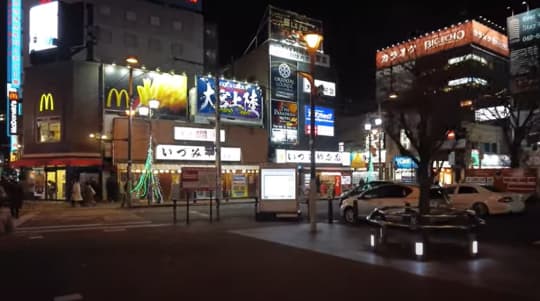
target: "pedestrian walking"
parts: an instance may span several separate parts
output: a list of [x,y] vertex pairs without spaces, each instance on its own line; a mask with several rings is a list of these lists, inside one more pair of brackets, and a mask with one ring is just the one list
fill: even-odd
[[83,204],[87,206],[94,206],[96,202],[95,202],[94,198],[96,194],[96,192],[89,181],[88,181],[83,185],[82,190]]
[[106,182],[107,198],[108,202],[116,202],[120,196],[119,187],[118,183],[117,183],[115,174],[114,173],[110,175]]
[[22,208],[24,196],[24,192],[21,184],[17,182],[13,181],[9,181],[7,185],[7,195],[9,200],[11,216],[14,218],[18,219],[19,217],[20,209]]
[[72,186],[71,197],[72,206],[75,207],[77,203],[80,203],[84,200],[83,199],[81,192],[81,186],[78,178],[76,178]]

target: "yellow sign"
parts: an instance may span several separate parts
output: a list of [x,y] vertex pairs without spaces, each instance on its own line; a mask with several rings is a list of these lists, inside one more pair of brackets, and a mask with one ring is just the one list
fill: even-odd
[[123,96],[125,96],[126,105],[125,108],[129,108],[129,97],[128,93],[125,89],[121,89],[119,92],[116,88],[112,88],[109,92],[107,98],[106,107],[110,108],[112,104],[112,100],[113,96],[115,97],[115,101],[117,109],[118,108],[123,108],[121,107]]
[[50,93],[43,93],[41,96],[39,106],[39,110],[40,112],[47,111],[47,110],[54,111],[54,99],[52,94]]
[[351,167],[354,168],[366,168],[366,163],[363,158],[362,153],[358,152],[354,152],[350,155],[354,156],[351,162]]

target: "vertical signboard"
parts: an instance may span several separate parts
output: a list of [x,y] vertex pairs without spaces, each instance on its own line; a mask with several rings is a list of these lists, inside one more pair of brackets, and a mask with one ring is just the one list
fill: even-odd
[[511,52],[510,57],[510,64],[511,82],[510,86],[512,93],[520,93],[540,90],[540,58],[539,54],[540,36],[540,9],[535,9],[521,14],[512,16],[507,19],[507,23],[509,43]]
[[[187,113],[187,75],[182,75],[156,72],[138,69],[134,69],[133,74],[134,108],[140,105],[148,106],[151,99],[159,100],[160,104],[159,108],[157,112],[160,118],[178,119],[180,117],[186,117]],[[105,111],[110,112],[123,112],[129,108],[129,97],[128,93],[129,89],[129,69],[121,66],[108,65],[104,68],[105,106]]]
[[272,89],[271,98],[276,99],[291,101],[297,101],[297,66],[295,61],[294,63],[284,59],[273,57],[271,57],[271,91]]
[[7,36],[7,89],[8,93],[6,102],[9,112],[6,117],[7,127],[7,134],[11,135],[10,140],[10,152],[17,150],[18,141],[17,132],[19,91],[21,85],[22,75],[22,22],[23,18],[22,9],[22,0],[7,0],[7,26],[6,30]]
[[286,144],[298,144],[298,108],[296,103],[280,101],[272,101],[272,119],[271,140],[273,143]]
[[[237,120],[246,123],[256,123],[258,124],[262,122],[262,112],[263,100],[261,88],[256,84],[231,80],[219,79],[220,114],[223,120]],[[197,77],[196,81],[197,83],[197,113],[201,115],[214,116],[215,112],[215,105],[217,89],[216,86],[216,79],[212,77]]]

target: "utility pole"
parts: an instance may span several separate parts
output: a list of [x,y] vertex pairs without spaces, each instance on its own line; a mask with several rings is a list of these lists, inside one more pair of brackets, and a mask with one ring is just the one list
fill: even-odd
[[220,111],[220,78],[219,73],[216,77],[216,90],[215,97],[216,95],[215,106],[215,145],[216,179],[216,191],[215,195],[216,199],[216,217],[219,222],[220,216],[220,210],[219,212],[220,205],[220,201],[222,193],[221,172],[221,151],[220,130],[221,126]]

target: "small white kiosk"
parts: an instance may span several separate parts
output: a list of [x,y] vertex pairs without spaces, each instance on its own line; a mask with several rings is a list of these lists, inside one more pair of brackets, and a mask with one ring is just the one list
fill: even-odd
[[260,179],[259,200],[257,208],[256,217],[258,219],[263,215],[271,214],[277,217],[300,217],[300,211],[298,197],[298,181],[297,170],[295,166],[286,166],[281,165],[277,166],[260,166]]

